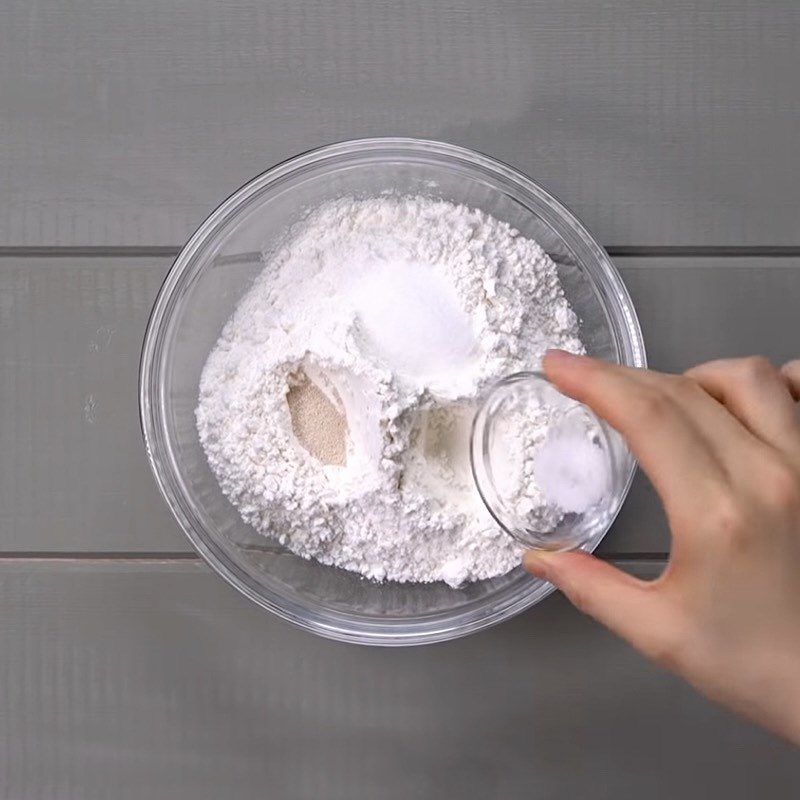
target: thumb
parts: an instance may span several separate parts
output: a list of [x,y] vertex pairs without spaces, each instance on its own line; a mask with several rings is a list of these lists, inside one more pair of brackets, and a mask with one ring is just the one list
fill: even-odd
[[523,558],[523,566],[528,572],[553,584],[562,591],[577,609],[595,619],[648,656],[658,661],[670,660],[669,633],[674,627],[667,623],[671,617],[656,584],[640,580],[584,552],[576,551],[567,552],[527,551]]

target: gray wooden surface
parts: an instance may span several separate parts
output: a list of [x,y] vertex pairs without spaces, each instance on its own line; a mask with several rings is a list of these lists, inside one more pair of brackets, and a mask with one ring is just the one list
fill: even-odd
[[282,800],[406,800],[410,798],[710,798],[791,798],[800,784],[800,759],[795,751],[694,696],[690,689],[646,664],[613,637],[573,612],[559,596],[548,598],[537,611],[468,639],[437,646],[396,651],[343,645],[313,638],[257,610],[198,564],[118,563],[31,564],[12,561],[0,564],[0,704],[0,797],[96,800],[275,798]]
[[266,167],[299,151],[340,139],[369,135],[414,135],[438,138],[485,150],[525,169],[573,206],[607,245],[795,245],[799,217],[797,139],[800,90],[797,75],[800,5],[794,0],[637,0],[598,4],[595,0],[267,0],[142,0],[130,4],[116,0],[5,0],[0,6],[0,183],[14,200],[0,206],[0,243],[7,245],[173,245],[181,242],[226,194]]
[[[800,6],[793,0],[676,0],[669,2],[414,0],[236,0],[84,1],[8,0],[0,5],[0,603],[0,800],[123,798],[485,798],[792,797],[800,792],[800,757],[781,743],[709,705],[553,597],[517,620],[467,640],[415,651],[379,651],[337,645],[295,630],[246,603],[196,560],[158,497],[146,467],[136,411],[136,370],[146,315],[175,251],[211,208],[251,176],[299,150],[342,138],[389,134],[429,136],[471,146],[516,164],[554,190],[612,250],[641,316],[652,365],[673,371],[715,356],[762,351],[779,362],[800,353],[800,162],[796,155],[800,116]],[[651,489],[640,479],[602,551],[633,571],[655,576],[668,552],[668,533]]]

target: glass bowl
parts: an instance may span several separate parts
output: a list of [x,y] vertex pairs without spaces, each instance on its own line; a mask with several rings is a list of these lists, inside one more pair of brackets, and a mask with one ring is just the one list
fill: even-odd
[[[609,258],[573,214],[543,188],[510,167],[481,154],[448,144],[414,139],[384,138],[337,143],[292,158],[252,180],[219,206],[199,228],[179,254],[156,299],[145,336],[140,367],[140,413],[146,449],[157,484],[177,520],[196,550],[217,573],[254,602],[303,628],[337,640],[377,645],[409,645],[442,641],[472,633],[509,618],[543,599],[553,588],[518,568],[500,577],[451,588],[443,583],[423,584],[375,583],[349,572],[303,559],[261,536],[241,521],[238,512],[224,497],[206,461],[194,423],[201,369],[223,326],[264,265],[260,253],[308,209],[341,195],[372,197],[383,192],[426,195],[476,207],[516,227],[524,236],[536,239],[555,261],[566,295],[580,319],[582,339],[589,354],[619,363],[644,367],[645,355],[640,328],[628,293]],[[629,456],[623,467],[626,494],[636,465]],[[593,551],[605,533],[608,525],[583,546]]]
[[[501,378],[483,394],[473,420],[470,441],[470,465],[477,490],[491,516],[503,530],[527,548],[555,551],[578,549],[602,537],[617,514],[627,491],[627,468],[632,457],[623,437],[585,405],[562,394],[541,372],[523,371]],[[525,430],[526,422],[547,415],[549,430],[540,441],[538,432]],[[531,488],[546,503],[546,512],[533,511],[530,495]]]

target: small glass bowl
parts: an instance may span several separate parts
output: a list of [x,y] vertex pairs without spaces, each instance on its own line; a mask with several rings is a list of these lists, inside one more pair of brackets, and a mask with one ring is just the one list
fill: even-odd
[[[589,354],[635,367],[646,364],[642,336],[630,297],[606,253],[567,208],[538,184],[506,165],[471,150],[443,143],[412,139],[382,138],[336,143],[295,157],[258,176],[221,204],[189,239],[168,274],[153,307],[142,349],[139,390],[140,414],[146,450],[155,479],[175,518],[197,551],[218,574],[251,600],[298,626],[324,636],[348,642],[396,646],[443,641],[484,629],[529,608],[552,591],[552,587],[517,568],[502,576],[453,588],[443,583],[419,584],[369,581],[356,574],[301,558],[257,533],[242,521],[236,508],[224,497],[200,444],[194,419],[201,370],[226,321],[264,267],[262,252],[280,240],[289,226],[319,204],[341,196],[372,197],[386,193],[419,194],[477,208],[512,225],[524,236],[535,239],[555,261],[563,290],[580,320],[582,340]],[[620,465],[627,487],[635,469],[632,458]],[[599,531],[584,547],[594,549],[606,531]]]
[[[618,512],[626,492],[627,474],[624,467],[633,460],[624,439],[585,405],[563,395],[541,372],[520,372],[506,377],[491,386],[482,399],[474,418],[470,444],[470,461],[477,489],[490,514],[505,531],[527,548],[550,550],[570,550],[588,546],[606,531]],[[538,417],[548,419],[549,433],[535,441],[525,441],[524,422]],[[540,476],[539,469],[549,469],[562,484],[563,498],[548,496],[547,489],[558,492],[558,486],[542,485],[547,476]],[[546,504],[544,511],[530,502],[531,490],[537,500]],[[559,437],[566,453],[548,447],[548,442],[558,444]],[[549,452],[551,464],[541,463]]]

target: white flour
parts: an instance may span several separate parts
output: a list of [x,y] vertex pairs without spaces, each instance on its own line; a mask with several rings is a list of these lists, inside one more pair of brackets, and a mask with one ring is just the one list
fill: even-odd
[[[552,261],[535,242],[481,211],[421,197],[384,197],[366,200],[343,198],[320,207],[292,229],[283,245],[265,257],[266,267],[226,325],[203,370],[196,416],[200,440],[222,489],[248,524],[300,555],[357,572],[369,578],[424,582],[442,580],[455,585],[504,573],[519,563],[519,548],[488,516],[474,488],[468,464],[468,437],[475,397],[484,386],[509,372],[537,368],[548,346],[581,352],[576,318],[565,299]],[[303,372],[347,419],[346,464],[324,464],[298,442],[286,396]]]

